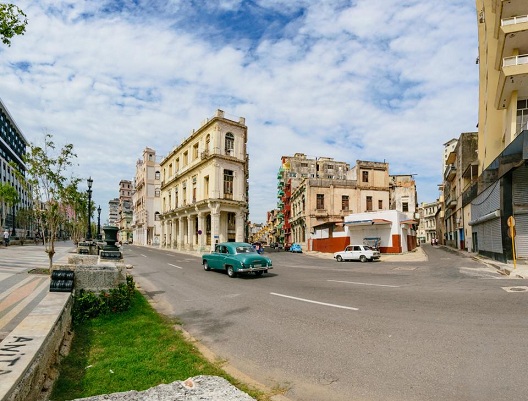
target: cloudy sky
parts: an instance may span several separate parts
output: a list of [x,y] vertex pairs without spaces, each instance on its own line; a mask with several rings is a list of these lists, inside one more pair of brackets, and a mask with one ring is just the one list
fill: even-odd
[[301,152],[312,157],[329,157],[355,165],[356,160],[388,161],[391,174],[416,174],[419,202],[434,201],[438,196],[437,185],[442,181],[442,144],[464,132],[476,131],[478,100],[477,29],[475,0],[130,0],[116,1],[78,0],[26,0],[14,2],[28,15],[27,34],[13,38],[12,47],[0,46],[0,97],[30,143],[41,144],[45,133],[51,133],[57,145],[72,143],[78,156],[78,177],[92,177],[95,202],[103,208],[102,221],[106,220],[109,200],[118,196],[118,184],[121,179],[133,180],[136,161],[146,146],[153,148],[161,159],[218,109],[224,110],[227,118],[245,117],[248,128],[248,150],[250,158],[250,221],[265,222],[266,211],[276,207],[276,178],[281,156]]

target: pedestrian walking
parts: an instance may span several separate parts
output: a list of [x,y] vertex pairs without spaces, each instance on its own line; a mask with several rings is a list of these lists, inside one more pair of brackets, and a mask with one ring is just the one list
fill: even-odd
[[6,228],[3,234],[4,243],[5,247],[7,247],[9,243],[9,232]]

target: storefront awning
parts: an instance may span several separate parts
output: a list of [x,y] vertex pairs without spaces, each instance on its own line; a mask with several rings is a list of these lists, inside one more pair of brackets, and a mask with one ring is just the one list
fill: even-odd
[[410,225],[417,224],[419,223],[415,220],[410,219],[408,220],[404,220],[399,223],[403,224],[407,224]]
[[349,221],[344,222],[344,225],[355,226],[359,226],[380,225],[391,225],[392,223],[391,221],[383,219],[369,219],[365,220],[361,220]]

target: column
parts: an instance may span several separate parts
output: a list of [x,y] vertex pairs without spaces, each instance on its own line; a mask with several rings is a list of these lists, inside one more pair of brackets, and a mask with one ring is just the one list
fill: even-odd
[[193,223],[194,219],[190,214],[188,217],[187,215],[187,242],[186,247],[189,251],[194,249],[194,227]]
[[235,239],[238,242],[244,242],[245,238],[245,232],[244,228],[245,218],[244,219],[245,214],[243,210],[240,210],[236,213],[235,230],[236,228]]
[[201,212],[199,212],[197,216],[198,220],[198,229],[201,233],[202,234],[198,234],[198,248],[201,252],[205,250],[206,236],[206,223],[205,214]]
[[179,225],[178,238],[178,249],[183,250],[181,249],[185,249],[185,245],[184,247],[185,241],[185,234],[184,217],[180,217],[178,220]]
[[159,246],[160,249],[163,248],[164,245],[162,244],[166,241],[165,232],[165,222],[163,219],[161,222],[161,234]]

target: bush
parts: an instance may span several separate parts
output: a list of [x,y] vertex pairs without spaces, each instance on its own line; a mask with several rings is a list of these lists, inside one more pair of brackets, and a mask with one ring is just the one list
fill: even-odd
[[109,313],[116,313],[125,311],[130,308],[132,299],[135,289],[135,284],[132,276],[127,276],[126,284],[121,284],[117,287],[112,289],[108,292],[103,292],[96,294],[92,291],[86,291],[81,289],[78,294],[74,296],[74,301],[72,315],[73,323],[75,324]]

